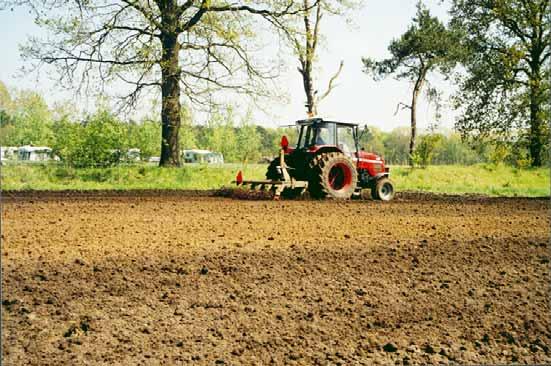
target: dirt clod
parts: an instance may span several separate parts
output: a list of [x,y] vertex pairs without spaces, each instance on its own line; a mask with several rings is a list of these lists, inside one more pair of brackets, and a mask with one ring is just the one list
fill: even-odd
[[396,352],[398,349],[395,345],[391,343],[388,343],[383,346],[383,350],[386,352]]

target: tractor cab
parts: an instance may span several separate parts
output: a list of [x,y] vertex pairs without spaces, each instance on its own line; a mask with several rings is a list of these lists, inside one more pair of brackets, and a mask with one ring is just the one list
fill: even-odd
[[358,150],[357,142],[358,130],[358,126],[353,124],[329,121],[325,121],[321,119],[310,119],[296,122],[300,129],[299,136],[296,148],[306,150],[310,152],[317,152],[323,149],[335,150],[336,149],[352,157]]

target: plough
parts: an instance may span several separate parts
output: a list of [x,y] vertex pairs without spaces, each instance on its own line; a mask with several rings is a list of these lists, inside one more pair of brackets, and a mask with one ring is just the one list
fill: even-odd
[[245,188],[254,191],[268,192],[273,195],[273,200],[279,200],[282,195],[286,191],[293,192],[293,195],[297,196],[303,193],[308,187],[308,181],[297,180],[291,177],[288,170],[289,168],[285,162],[285,148],[280,149],[280,164],[277,169],[282,179],[278,180],[247,180],[243,179],[242,171],[238,171],[235,181],[232,181],[240,188]]

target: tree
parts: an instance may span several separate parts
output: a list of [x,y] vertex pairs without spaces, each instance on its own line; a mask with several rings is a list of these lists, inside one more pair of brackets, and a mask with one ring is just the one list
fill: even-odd
[[434,164],[450,164],[471,165],[475,163],[479,163],[484,161],[485,157],[483,154],[479,154],[464,141],[461,138],[460,134],[456,132],[452,133],[449,133],[443,136],[443,140],[435,153],[433,161]]
[[140,151],[140,157],[142,160],[146,160],[153,156],[159,156],[160,149],[159,148],[158,142],[161,131],[161,127],[159,122],[146,119],[138,123],[132,122],[128,122],[128,148],[138,148]]
[[219,152],[223,154],[225,161],[237,161],[237,138],[235,128],[234,113],[233,109],[230,105],[225,111],[216,110],[212,113],[208,122],[207,130],[205,131],[204,138],[203,147],[215,152]]
[[330,79],[326,91],[319,96],[314,84],[313,72],[320,36],[320,25],[324,13],[338,14],[342,14],[344,8],[352,6],[349,2],[338,1],[334,4],[329,0],[322,0],[314,2],[307,0],[302,0],[302,19],[303,29],[287,33],[290,35],[294,50],[298,57],[300,65],[298,70],[302,77],[304,90],[306,95],[306,107],[308,118],[318,114],[318,104],[331,93],[335,85],[334,84],[341,72],[344,64],[341,60],[338,70]]
[[383,135],[382,131],[378,128],[373,126],[369,126],[366,130],[362,130],[360,133],[361,138],[359,142],[361,147],[367,151],[375,153],[384,156],[384,152],[385,150],[383,142]]
[[74,123],[64,119],[55,122],[53,128],[56,135],[56,140],[53,146],[53,151],[64,161],[75,167],[79,167],[110,166],[118,164],[126,155],[128,151],[128,126],[115,118],[112,114],[107,111],[99,111],[81,123]]
[[256,163],[260,159],[261,149],[261,137],[256,128],[251,122],[252,118],[252,113],[250,109],[242,119],[239,127],[237,130],[237,153],[239,162],[249,163],[250,162]]
[[443,140],[443,136],[433,131],[429,133],[421,136],[420,142],[417,148],[414,153],[413,158],[415,165],[425,168],[432,163],[433,158],[438,149],[442,144]]
[[410,140],[409,129],[405,127],[400,127],[394,129],[389,133],[385,137],[383,142],[384,146],[385,154],[385,161],[391,164],[397,164],[399,165],[408,163],[408,144]]
[[549,131],[550,106],[549,97],[550,86],[551,28],[551,6],[548,0],[454,0],[451,12],[454,25],[465,33],[464,43],[469,52],[464,62],[466,73],[460,76],[460,92],[455,96],[456,106],[465,110],[455,126],[464,136],[481,137],[495,136],[499,139],[510,139],[513,134],[526,141],[532,166],[541,166]]
[[10,94],[7,88],[4,83],[0,81],[0,143],[3,145],[9,144],[9,135],[13,134],[13,102]]
[[184,149],[193,149],[197,147],[195,127],[193,123],[193,117],[190,109],[183,105],[181,116],[182,126],[183,128],[179,136],[180,140],[180,146]]
[[212,102],[212,92],[221,89],[230,89],[249,94],[261,93],[257,80],[274,77],[273,67],[264,67],[255,61],[253,54],[258,53],[253,42],[256,35],[253,29],[256,19],[263,19],[274,25],[283,26],[282,17],[297,14],[298,9],[292,0],[260,0],[251,6],[249,1],[228,2],[224,0],[92,0],[88,1],[28,0],[7,0],[8,4],[26,4],[35,11],[36,22],[48,31],[52,37],[44,40],[32,39],[23,51],[27,59],[38,60],[40,65],[44,63],[57,66],[62,84],[76,83],[87,90],[99,83],[112,82],[121,83],[132,88],[130,92],[122,97],[124,102],[133,106],[142,94],[154,88],[161,91],[161,118],[162,128],[160,166],[180,165],[179,137],[182,93],[194,103],[207,104]]
[[52,114],[48,106],[41,95],[33,91],[25,90],[15,91],[12,99],[7,91],[2,92],[0,88],[1,97],[0,116],[0,126],[1,140],[3,145],[19,146],[22,145],[50,145],[54,137],[51,130]]
[[364,70],[367,74],[372,74],[376,81],[389,75],[395,75],[398,80],[408,80],[414,83],[410,104],[400,103],[402,107],[410,110],[410,119],[411,131],[409,147],[409,164],[413,164],[412,158],[414,153],[417,131],[417,122],[416,115],[418,99],[430,72],[439,71],[443,74],[447,74],[455,64],[460,54],[460,50],[458,47],[459,33],[447,28],[438,18],[432,16],[427,8],[420,1],[417,5],[417,12],[412,24],[400,38],[392,41],[388,49],[392,57],[380,61],[376,61],[370,58],[363,58]]

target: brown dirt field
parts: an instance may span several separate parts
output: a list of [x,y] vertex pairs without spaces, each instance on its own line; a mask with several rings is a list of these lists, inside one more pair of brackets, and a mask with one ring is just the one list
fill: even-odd
[[551,363],[549,201],[541,199],[490,199],[476,198],[402,199],[392,202],[238,201],[224,198],[151,194],[121,197],[97,196],[61,197],[13,196],[3,202],[2,291],[2,323],[3,365],[94,365],[261,364],[342,365],[456,363],[464,364]]

